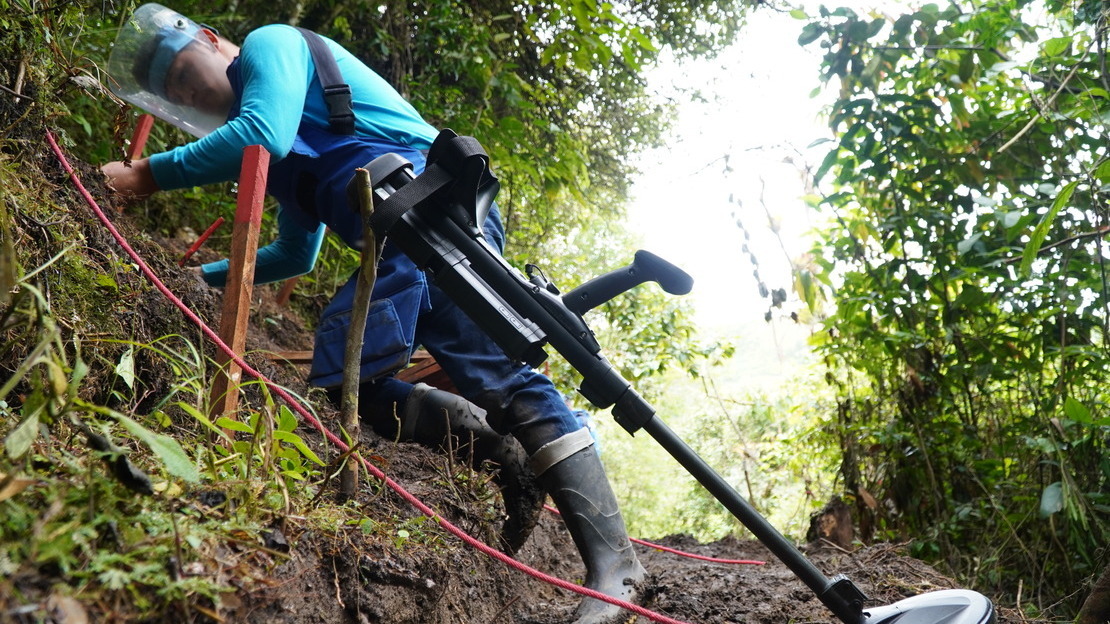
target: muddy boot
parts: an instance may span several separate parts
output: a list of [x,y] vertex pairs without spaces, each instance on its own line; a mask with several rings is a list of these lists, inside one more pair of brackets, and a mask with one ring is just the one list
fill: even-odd
[[[459,458],[477,467],[486,461],[496,464],[494,479],[501,490],[507,516],[501,530],[502,549],[509,554],[515,553],[526,542],[537,522],[546,496],[537,481],[524,450],[515,438],[498,434],[486,423],[484,411],[459,396],[418,383],[406,401],[401,420],[400,439],[414,441],[430,446],[451,447]],[[456,439],[448,445],[448,433]]]
[[[541,475],[540,480],[554,500],[581,556],[587,572],[584,586],[626,601],[636,603],[643,598],[643,584],[646,573],[635,554],[605,472],[587,431],[585,437],[573,432],[563,439],[577,436],[578,442],[569,446],[578,449],[543,470],[543,462],[536,462],[545,449],[540,449],[533,458],[533,465]],[[585,597],[576,609],[573,620],[574,624],[615,624],[633,618],[633,614],[607,602]]]

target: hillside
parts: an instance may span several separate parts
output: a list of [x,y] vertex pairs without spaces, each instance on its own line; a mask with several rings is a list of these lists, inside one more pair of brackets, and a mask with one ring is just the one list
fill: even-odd
[[[18,622],[472,622],[553,623],[563,621],[578,596],[528,577],[466,546],[380,483],[367,477],[355,501],[337,505],[330,471],[309,466],[308,454],[264,435],[239,435],[235,454],[215,443],[189,403],[205,396],[214,348],[167,298],[152,286],[92,212],[49,148],[45,122],[26,115],[8,129],[0,156],[0,182],[6,190],[3,214],[2,348],[0,362],[5,380],[0,429],[6,444],[0,502],[0,620]],[[791,574],[756,542],[732,539],[704,545],[676,535],[662,543],[707,557],[769,560],[763,566],[711,563],[637,546],[651,577],[649,608],[682,622],[731,622],[832,621],[831,616]],[[458,527],[487,542],[493,538],[502,509],[486,474],[472,472],[418,446],[392,443],[368,433],[361,440],[362,453],[390,477]],[[115,210],[94,166],[74,161],[79,178],[153,272],[205,322],[217,321],[220,294],[202,285],[176,262],[188,240],[162,239],[136,226],[132,212]],[[878,603],[953,584],[893,546],[878,545],[849,553],[831,547],[810,552],[827,574],[846,573]],[[288,311],[275,307],[272,289],[260,288],[246,360],[276,382],[304,397],[326,426],[338,430],[334,412],[306,389],[295,366],[273,364],[266,352],[305,348],[311,338]],[[583,576],[577,554],[555,515],[547,514],[517,559],[541,571],[575,582]],[[286,432],[285,413],[271,394],[248,382],[243,388],[248,412]],[[332,468],[339,453],[302,421],[292,431]],[[201,475],[189,483],[166,439],[175,440]]]

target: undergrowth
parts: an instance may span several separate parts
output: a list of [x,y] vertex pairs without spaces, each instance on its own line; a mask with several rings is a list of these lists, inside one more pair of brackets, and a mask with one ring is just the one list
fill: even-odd
[[[132,259],[123,254],[77,196],[47,148],[44,129],[51,128],[74,157],[81,179],[100,199],[106,198],[97,172],[80,164],[81,156],[98,163],[113,155],[110,137],[90,137],[90,130],[118,112],[109,96],[96,88],[97,66],[73,51],[103,49],[114,27],[80,2],[54,6],[17,2],[0,8],[0,30],[15,34],[0,41],[0,85],[19,85],[19,95],[0,94],[0,253],[0,519],[0,620],[43,621],[51,607],[75,596],[93,621],[190,621],[214,618],[287,559],[290,542],[307,531],[335,535],[347,533],[399,549],[412,545],[435,548],[444,535],[432,521],[383,505],[381,511],[337,504],[325,494],[339,454],[315,437],[306,437],[290,407],[278,403],[268,387],[254,380],[243,381],[241,409],[235,414],[209,417],[213,349],[146,280]],[[213,301],[145,234],[130,233],[143,258],[205,319],[215,316]],[[456,487],[488,499],[489,485],[458,476]],[[153,215],[131,214],[127,219],[144,227],[158,220]],[[227,208],[226,204],[206,206],[197,219]],[[363,483],[367,495],[378,494],[379,484]]]

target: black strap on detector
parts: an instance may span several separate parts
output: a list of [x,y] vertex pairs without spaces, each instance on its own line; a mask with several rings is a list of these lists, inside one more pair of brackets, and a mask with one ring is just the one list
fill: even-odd
[[443,129],[431,146],[424,172],[400,188],[386,199],[378,203],[370,219],[371,226],[377,237],[385,237],[405,212],[458,182],[470,179],[476,183],[469,196],[472,203],[478,187],[494,178],[488,172],[489,158],[479,142],[472,137],[460,136],[448,129]]
[[316,33],[300,27],[295,27],[306,40],[324,93],[324,97],[329,111],[329,130],[336,134],[355,135],[355,118],[352,105],[352,92],[350,87],[343,79],[334,57],[323,38]]

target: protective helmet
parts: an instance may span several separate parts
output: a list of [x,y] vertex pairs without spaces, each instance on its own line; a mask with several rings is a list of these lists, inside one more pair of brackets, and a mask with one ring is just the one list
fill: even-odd
[[155,3],[141,5],[120,29],[111,51],[108,64],[111,90],[122,99],[198,137],[204,137],[226,120],[187,106],[172,103],[166,96],[166,83],[167,73],[177,55],[189,45],[213,46],[195,22],[177,12]]

